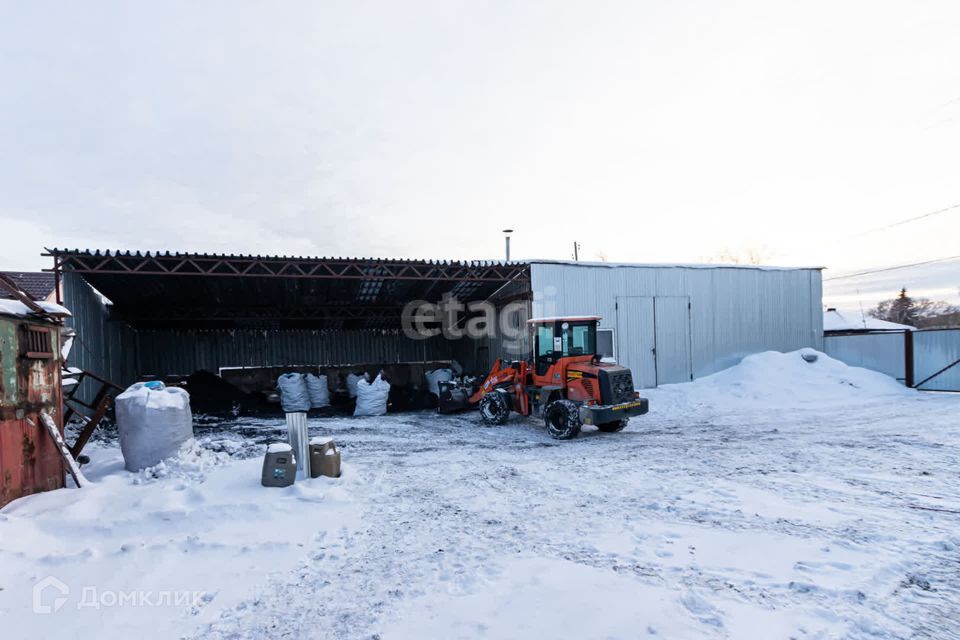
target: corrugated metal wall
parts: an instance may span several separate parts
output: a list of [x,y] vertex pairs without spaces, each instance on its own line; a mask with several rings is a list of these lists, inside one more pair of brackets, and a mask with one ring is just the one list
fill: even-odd
[[75,329],[78,333],[68,358],[69,364],[107,379],[122,384],[135,381],[137,374],[137,333],[127,325],[110,319],[110,308],[103,305],[101,296],[96,292],[77,274],[66,272],[63,276],[64,304],[72,313],[72,317],[67,319],[66,325]]
[[326,330],[139,330],[138,335],[140,373],[157,375],[188,374],[202,368],[215,373],[222,367],[306,365],[336,365],[368,363],[415,362],[450,359],[453,353],[452,343],[441,338],[419,341],[409,339],[397,330],[358,330],[346,331]]
[[202,368],[216,373],[222,366],[265,366],[411,362],[451,359],[457,348],[463,349],[469,341],[452,342],[439,337],[422,341],[408,339],[398,330],[310,331],[306,330],[135,330],[121,322],[111,320],[110,309],[102,303],[102,298],[78,274],[66,273],[64,277],[64,303],[74,316],[67,323],[79,332],[69,359],[70,364],[125,386],[145,375],[187,375]]
[[[712,267],[603,265],[544,263],[532,263],[533,315],[538,316],[573,314],[595,314],[603,316],[600,327],[614,329],[618,355],[622,360],[637,343],[627,331],[617,331],[617,298],[642,297],[690,297],[689,345],[693,376],[701,377],[736,364],[746,355],[766,350],[788,351],[804,347],[822,348],[822,284],[820,271],[816,269],[771,269],[717,266]],[[640,361],[640,353],[631,353],[630,357]],[[653,317],[642,321],[653,322]],[[676,330],[685,330],[678,324]]]
[[913,332],[914,365],[914,379],[919,389],[939,391],[960,391],[960,364],[955,365],[926,382],[920,384],[930,376],[960,359],[960,329],[946,329],[944,330],[926,330]]
[[841,335],[829,335],[824,337],[824,353],[849,365],[866,368],[883,373],[906,384],[905,349],[905,341],[904,332],[889,332],[887,333],[868,333]]

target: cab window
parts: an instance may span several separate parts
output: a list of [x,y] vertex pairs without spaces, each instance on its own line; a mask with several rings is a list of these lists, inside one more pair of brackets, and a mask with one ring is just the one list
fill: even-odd
[[554,329],[552,324],[542,324],[537,326],[537,356],[543,356],[548,355],[553,353]]
[[562,330],[563,356],[592,355],[596,353],[596,331],[594,323],[584,324],[572,324],[564,323]]

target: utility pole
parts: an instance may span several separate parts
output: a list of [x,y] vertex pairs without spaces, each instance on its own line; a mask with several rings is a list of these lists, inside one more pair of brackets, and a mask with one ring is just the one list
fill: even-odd
[[504,229],[503,232],[505,235],[505,259],[508,263],[510,260],[510,235],[513,231],[513,229]]
[[574,261],[578,261],[578,252],[580,247],[579,243],[575,241],[573,244],[574,251],[573,256],[574,257]]

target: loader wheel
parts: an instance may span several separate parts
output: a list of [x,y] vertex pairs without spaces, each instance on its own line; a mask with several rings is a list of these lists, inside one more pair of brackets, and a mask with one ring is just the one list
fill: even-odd
[[627,426],[629,419],[625,418],[620,420],[612,422],[601,424],[596,425],[599,430],[603,432],[618,432],[622,430]]
[[479,410],[482,423],[486,425],[501,425],[506,423],[510,410],[505,394],[496,391],[483,395],[479,402]]
[[553,438],[563,440],[575,438],[580,433],[581,423],[578,405],[570,400],[561,399],[551,402],[546,408],[544,415],[545,424],[548,431]]

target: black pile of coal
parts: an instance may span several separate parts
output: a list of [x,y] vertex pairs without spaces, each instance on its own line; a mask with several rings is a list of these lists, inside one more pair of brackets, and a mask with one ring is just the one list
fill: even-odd
[[425,389],[417,389],[407,386],[390,386],[388,412],[411,411],[437,408],[437,397]]
[[190,395],[191,407],[192,412],[202,414],[227,414],[240,415],[255,412],[262,403],[260,399],[245,393],[213,373],[203,370],[192,373],[187,379],[185,386]]

